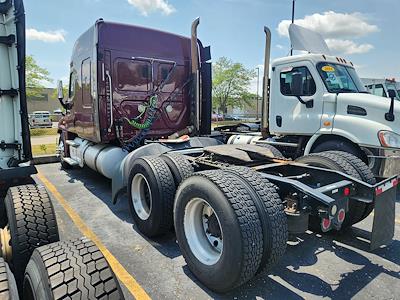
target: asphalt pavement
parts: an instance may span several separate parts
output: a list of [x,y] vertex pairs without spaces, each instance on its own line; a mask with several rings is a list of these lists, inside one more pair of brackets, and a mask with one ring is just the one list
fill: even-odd
[[[140,234],[136,229],[129,212],[127,198],[123,196],[115,206],[111,202],[111,181],[88,169],[76,169],[63,171],[57,163],[37,166],[40,173],[46,177],[83,221],[97,236],[105,246],[136,281],[139,286],[153,299],[319,299],[323,298],[340,299],[400,299],[400,199],[396,203],[396,219],[395,238],[391,245],[369,253],[368,237],[372,221],[372,216],[341,235],[321,235],[310,232],[295,236],[291,236],[285,256],[269,275],[262,275],[241,287],[225,295],[219,295],[210,291],[194,278],[181,255],[173,231],[159,239],[150,240]],[[83,235],[59,201],[53,196],[53,202],[55,207],[61,239],[73,239]],[[134,298],[127,288],[121,284],[127,300]]]

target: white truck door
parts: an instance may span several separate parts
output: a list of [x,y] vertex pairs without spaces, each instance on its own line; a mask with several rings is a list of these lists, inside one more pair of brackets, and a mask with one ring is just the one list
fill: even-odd
[[[276,66],[272,76],[271,87],[270,112],[269,116],[270,128],[271,133],[277,134],[312,135],[320,129],[321,117],[323,110],[323,103],[322,98],[324,91],[322,82],[314,66],[309,61],[302,61],[289,65],[280,65]],[[305,102],[313,100],[313,107],[308,107],[299,101],[297,97],[293,95],[292,91],[293,75],[297,73],[302,73],[302,88],[301,99]]]

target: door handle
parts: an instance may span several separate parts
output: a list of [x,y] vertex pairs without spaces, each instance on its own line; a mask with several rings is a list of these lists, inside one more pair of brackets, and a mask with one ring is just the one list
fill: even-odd
[[110,125],[108,129],[109,134],[112,130],[112,127],[114,123],[113,114],[113,96],[112,83],[112,79],[109,70],[106,71],[106,76],[108,80],[110,89],[110,99],[109,97],[110,105]]

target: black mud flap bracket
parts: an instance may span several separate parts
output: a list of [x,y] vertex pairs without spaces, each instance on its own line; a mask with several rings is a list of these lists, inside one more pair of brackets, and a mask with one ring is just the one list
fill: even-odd
[[374,250],[379,248],[384,245],[389,245],[392,241],[394,236],[395,222],[395,205],[397,189],[397,186],[399,182],[399,177],[393,177],[380,183],[375,186],[374,207],[374,217],[371,238],[370,251]]

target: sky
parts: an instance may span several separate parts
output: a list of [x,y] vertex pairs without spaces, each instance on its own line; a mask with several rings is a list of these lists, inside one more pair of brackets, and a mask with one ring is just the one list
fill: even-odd
[[[33,55],[39,65],[49,70],[51,76],[55,81],[46,85],[54,87],[56,80],[61,79],[66,83],[68,76],[70,59],[73,46],[77,38],[100,18],[110,21],[139,25],[189,36],[191,23],[196,17],[200,16],[199,37],[205,45],[211,45],[213,62],[223,55],[252,69],[263,66],[265,38],[262,27],[268,26],[272,33],[272,59],[287,56],[290,50],[287,28],[290,22],[292,0],[24,0],[27,22],[27,54]],[[356,66],[360,77],[383,78],[400,78],[399,45],[397,15],[400,11],[400,1],[396,0],[296,0],[295,23],[317,31],[324,37],[333,54],[351,60]],[[255,91],[257,79],[251,82],[250,90]]]

